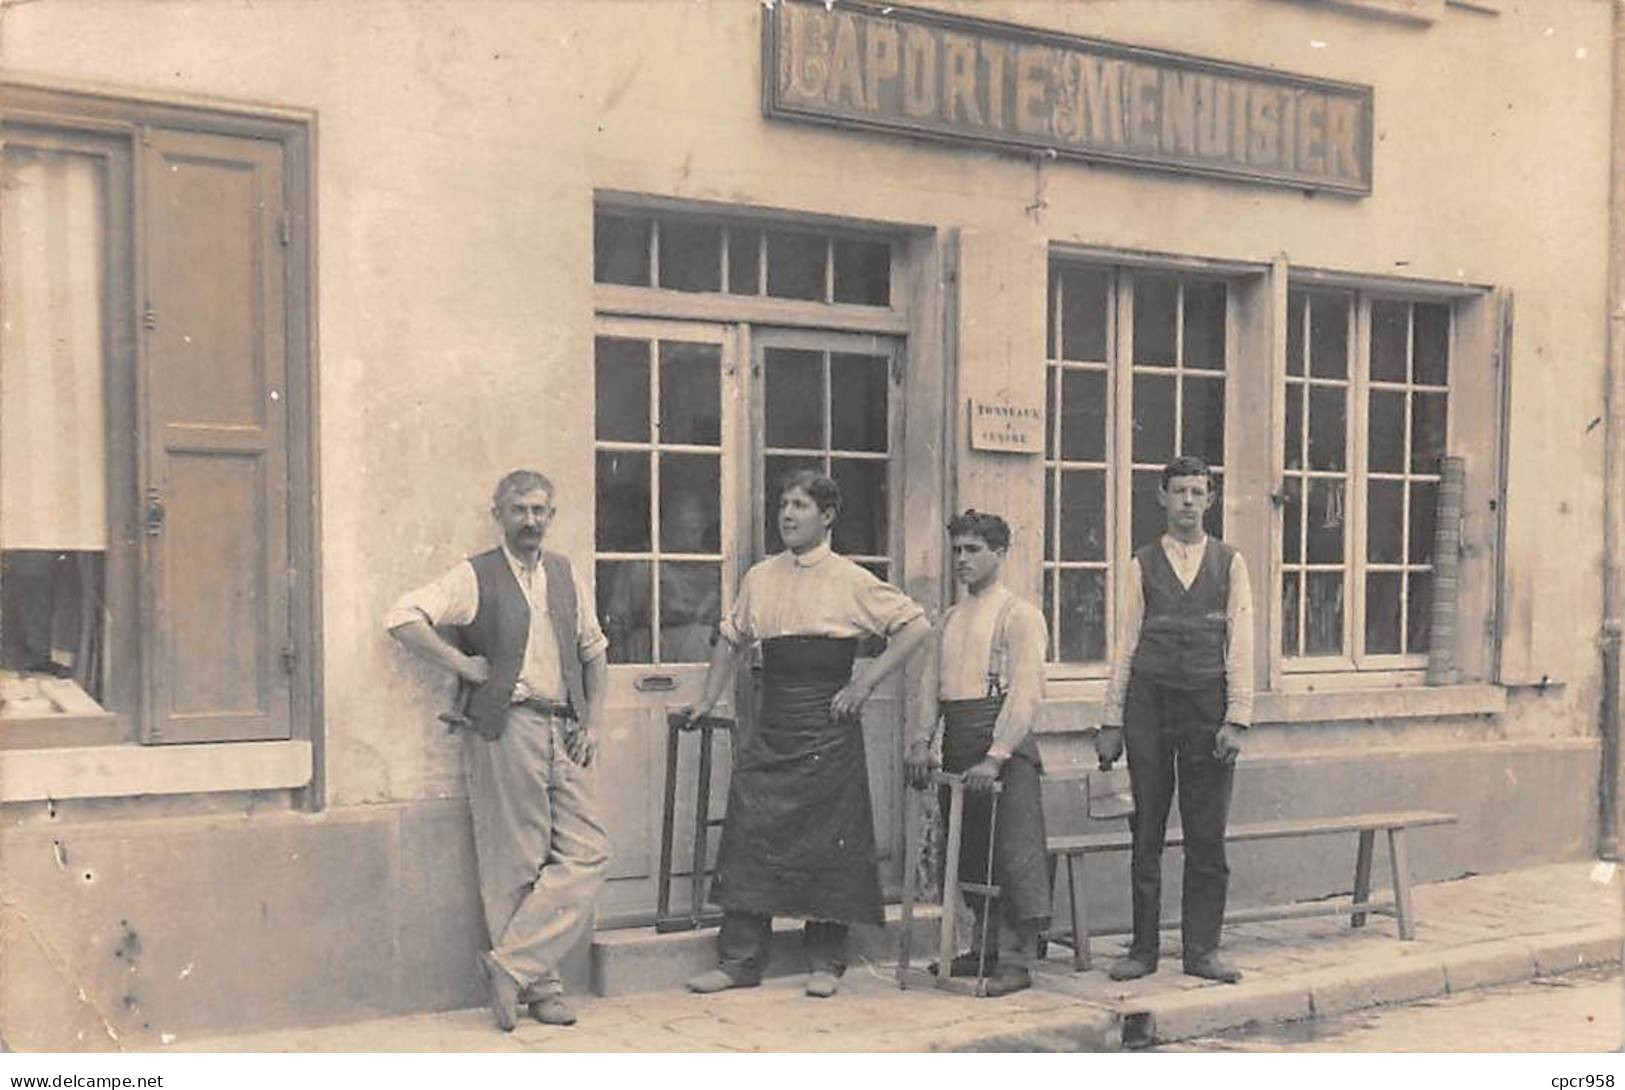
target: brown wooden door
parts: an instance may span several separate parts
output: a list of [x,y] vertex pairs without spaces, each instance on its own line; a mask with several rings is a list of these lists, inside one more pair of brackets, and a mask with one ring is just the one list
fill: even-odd
[[270,141],[154,129],[143,131],[141,184],[145,249],[142,378],[145,666],[147,707],[145,741],[170,742],[287,739],[290,735],[289,565],[282,148]]

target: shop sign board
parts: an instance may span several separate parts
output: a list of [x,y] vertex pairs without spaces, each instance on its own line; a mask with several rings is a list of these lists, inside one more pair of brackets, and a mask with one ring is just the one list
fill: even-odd
[[1014,453],[1043,453],[1045,415],[1042,406],[1018,404],[1008,399],[989,399],[971,398],[968,403],[970,440],[971,448],[975,450]]
[[1373,89],[1368,85],[1332,81],[1172,52],[1043,31],[1001,22],[862,0],[778,0],[763,7],[763,109],[769,116],[1007,149],[1354,195],[1368,195],[1372,189]]

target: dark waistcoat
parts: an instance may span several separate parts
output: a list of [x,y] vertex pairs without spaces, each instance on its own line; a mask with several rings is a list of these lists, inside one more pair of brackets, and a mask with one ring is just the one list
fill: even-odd
[[[458,629],[462,651],[486,658],[490,665],[488,681],[472,690],[467,714],[483,737],[494,738],[501,734],[512,695],[522,669],[529,636],[530,608],[501,547],[470,557],[478,584],[478,606],[473,622]],[[542,562],[547,584],[547,605],[563,673],[567,697],[579,717],[585,707],[577,633],[579,604],[569,561],[559,553],[543,552]]]
[[1141,568],[1144,611],[1139,641],[1134,654],[1132,672],[1164,686],[1179,689],[1199,689],[1223,679],[1228,630],[1229,572],[1235,548],[1210,537],[1196,578],[1188,589],[1180,582],[1159,540],[1138,550],[1135,554]]

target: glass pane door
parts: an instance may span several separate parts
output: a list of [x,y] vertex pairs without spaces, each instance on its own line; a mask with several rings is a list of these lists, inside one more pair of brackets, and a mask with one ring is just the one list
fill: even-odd
[[[753,510],[754,550],[757,559],[782,551],[776,517],[780,482],[794,471],[808,468],[832,477],[841,489],[843,508],[832,532],[832,548],[885,580],[901,585],[901,496],[902,346],[898,340],[880,336],[772,329],[752,331],[752,374],[748,397],[755,423]],[[904,693],[901,675],[896,675],[872,694],[863,715],[870,787],[883,884],[890,896],[900,889],[903,806],[901,752]],[[870,658],[883,650],[883,640],[867,640],[859,655]]]
[[[736,423],[740,392],[736,363],[737,330],[716,324],[600,318],[594,330],[594,567],[597,611],[609,641],[609,686],[598,782],[606,823],[616,848],[600,926],[648,921],[655,905],[666,767],[667,711],[698,699],[717,626],[741,578],[738,459],[732,449],[742,434]],[[685,739],[678,768],[673,903],[688,904],[698,763],[694,741]],[[719,735],[709,812],[720,815],[725,806],[729,749],[727,735]],[[731,701],[717,712],[731,716]]]

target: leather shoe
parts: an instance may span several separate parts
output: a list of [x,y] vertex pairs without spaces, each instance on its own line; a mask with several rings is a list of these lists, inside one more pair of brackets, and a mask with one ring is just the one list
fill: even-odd
[[689,978],[686,982],[686,986],[690,991],[701,994],[710,994],[730,989],[756,986],[757,982],[745,982],[737,980],[721,969],[715,968]]
[[805,985],[805,993],[809,996],[819,998],[828,998],[836,994],[838,987],[837,977],[833,973],[826,971],[815,971],[810,974]]
[[1031,974],[1025,966],[1011,965],[1003,967],[993,976],[987,980],[984,995],[988,997],[1002,997],[1031,987]]
[[979,965],[979,955],[973,951],[968,953],[959,955],[952,959],[950,975],[954,977],[974,977],[992,974],[999,967],[999,957],[997,952],[988,952],[983,963]]
[[1107,971],[1109,978],[1115,981],[1127,981],[1137,979],[1155,973],[1157,968],[1155,961],[1131,954],[1111,962]]
[[503,1032],[511,1032],[517,1024],[520,985],[492,957],[489,952],[482,952],[478,958],[479,968],[486,981],[490,1006],[496,1024]]
[[1238,982],[1243,975],[1240,971],[1214,954],[1208,954],[1184,960],[1183,969],[1185,974],[1229,984]]
[[575,1025],[577,1018],[574,1009],[562,995],[550,995],[532,1001],[529,1005],[529,1013],[537,1022],[548,1025],[565,1026]]

